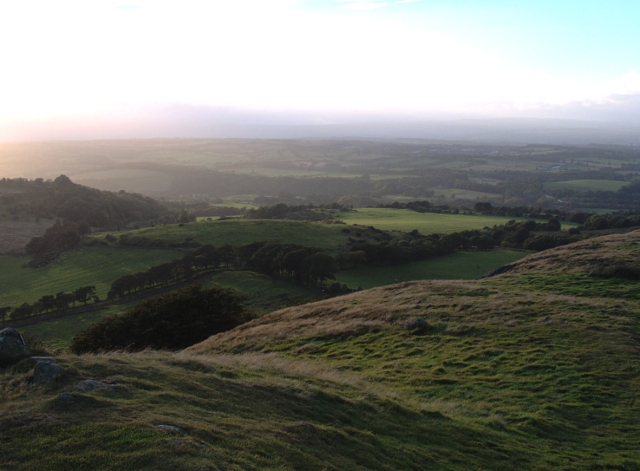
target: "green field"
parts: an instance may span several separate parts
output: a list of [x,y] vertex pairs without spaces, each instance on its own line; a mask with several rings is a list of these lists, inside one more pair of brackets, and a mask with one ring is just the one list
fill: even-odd
[[596,191],[617,191],[621,188],[629,184],[629,182],[622,181],[600,180],[573,180],[571,181],[551,182],[544,185],[546,189],[553,190],[558,190],[571,189],[581,191],[585,191],[589,190]]
[[[378,229],[385,230],[395,230],[407,232],[416,229],[422,234],[439,233],[450,233],[473,229],[478,229],[504,224],[508,221],[514,219],[522,220],[522,218],[515,218],[492,216],[454,214],[420,213],[412,210],[380,208],[359,208],[353,211],[340,213],[338,217],[348,224],[357,224],[365,226],[373,226]],[[562,222],[563,227],[572,227],[576,224]]]
[[[13,471],[50,470],[252,470],[331,470],[556,471],[608,470],[631,471],[640,469],[640,402],[637,397],[640,380],[638,279],[592,277],[590,267],[608,260],[635,263],[640,255],[640,231],[583,241],[528,258],[503,275],[485,280],[418,281],[387,286],[274,312],[181,351],[114,352],[79,355],[56,352],[53,361],[65,369],[53,383],[38,385],[30,359],[0,370],[0,469]],[[269,280],[255,279],[229,281],[253,290]]]
[[330,253],[338,253],[347,245],[349,235],[342,232],[344,225],[329,225],[325,224],[278,220],[262,220],[232,219],[221,221],[202,221],[186,224],[181,227],[176,224],[148,228],[120,233],[135,236],[140,236],[167,241],[181,242],[187,238],[191,238],[198,243],[219,246],[226,244],[239,245],[255,241],[266,240],[274,240],[283,243],[293,243],[325,249]]
[[172,250],[149,250],[113,247],[81,247],[74,250],[63,253],[57,260],[42,268],[21,268],[30,259],[25,256],[21,257],[4,255],[0,255],[0,306],[15,305],[25,302],[33,303],[43,295],[54,294],[61,291],[72,291],[84,285],[95,285],[99,298],[104,299],[111,283],[123,274],[146,270],[152,266],[182,257],[184,253]]
[[477,278],[496,268],[506,264],[511,263],[524,257],[528,253],[519,251],[496,250],[488,252],[461,252],[429,260],[394,266],[378,267],[369,267],[339,272],[336,277],[337,281],[346,284],[351,288],[361,287],[365,289],[407,281],[427,279],[470,279]]
[[[305,302],[315,301],[325,296],[320,290],[306,287],[269,277],[265,275],[247,271],[222,271],[213,273],[202,281],[203,286],[217,286],[232,289],[245,298],[244,304],[257,315]],[[42,340],[47,349],[68,348],[73,337],[90,325],[101,320],[107,316],[124,312],[136,305],[141,300],[137,299],[127,302],[105,306],[99,310],[86,313],[73,314],[59,319],[44,320],[36,324],[23,327],[19,329],[30,335],[36,336]],[[156,295],[152,289],[146,293],[151,297]]]

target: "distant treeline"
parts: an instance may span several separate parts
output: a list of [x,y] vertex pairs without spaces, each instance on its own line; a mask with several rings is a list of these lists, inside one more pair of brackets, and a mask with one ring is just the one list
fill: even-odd
[[322,249],[295,244],[282,244],[271,241],[261,241],[238,246],[224,245],[217,248],[209,244],[201,246],[193,252],[179,259],[152,267],[146,271],[121,276],[113,282],[107,295],[108,299],[121,298],[132,293],[153,287],[164,286],[177,281],[188,280],[200,272],[221,267],[228,268],[246,269],[289,280],[305,285],[315,286],[329,279],[334,279],[336,268],[335,261],[331,256],[324,254]]
[[96,286],[83,286],[72,292],[60,292],[55,295],[44,295],[36,302],[32,304],[24,303],[17,307],[8,306],[0,307],[0,321],[3,322],[8,318],[13,320],[17,320],[54,311],[58,311],[65,310],[79,302],[85,305],[90,299],[97,303],[100,299],[95,295]]
[[332,217],[331,214],[323,214],[324,210],[341,211],[348,211],[352,207],[342,205],[336,202],[331,204],[321,205],[315,205],[311,204],[305,205],[289,205],[282,203],[271,206],[264,206],[257,209],[251,209],[246,212],[246,217],[252,219],[286,219],[310,221],[320,221]]
[[41,179],[29,180],[20,178],[0,180],[0,187],[16,192],[0,195],[0,208],[16,218],[23,214],[27,214],[37,218],[59,218],[69,222],[85,222],[92,227],[101,228],[115,228],[131,222],[156,219],[166,212],[166,208],[154,200],[138,194],[121,191],[117,193],[102,191],[73,183],[68,177],[61,175],[53,181],[45,181]]
[[[416,230],[399,237],[394,237],[375,228],[345,227],[342,231],[349,236],[349,248],[335,257],[326,254],[322,249],[295,244],[284,244],[274,241],[259,241],[237,246],[226,245],[215,247],[209,244],[200,246],[193,252],[179,259],[152,267],[147,271],[124,275],[113,282],[107,299],[120,298],[134,292],[189,279],[201,272],[222,267],[254,271],[309,286],[321,285],[326,280],[333,280],[338,270],[354,268],[365,265],[392,265],[431,259],[460,251],[477,250],[486,251],[496,247],[521,248],[529,250],[543,250],[579,240],[579,234],[560,232],[560,222],[555,218],[547,222],[525,221],[520,222],[512,221],[489,229],[464,231],[459,233],[422,235]],[[363,233],[367,233],[379,242],[366,242],[362,237]]]

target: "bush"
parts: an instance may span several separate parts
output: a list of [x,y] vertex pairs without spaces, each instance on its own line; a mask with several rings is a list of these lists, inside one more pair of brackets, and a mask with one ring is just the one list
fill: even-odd
[[150,299],[142,302],[126,313],[109,317],[100,322],[90,326],[72,340],[71,351],[77,354],[92,352],[124,349],[137,352],[146,348],[176,350],[185,348],[202,341],[215,334],[229,330],[248,320],[250,315],[241,304],[241,298],[229,290],[218,288],[203,288],[200,284],[196,284],[165,295]]

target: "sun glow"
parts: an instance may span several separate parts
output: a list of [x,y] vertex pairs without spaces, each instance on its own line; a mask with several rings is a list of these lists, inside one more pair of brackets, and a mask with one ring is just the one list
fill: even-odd
[[369,16],[340,8],[349,5],[373,7],[405,2],[336,2],[332,11],[312,12],[300,7],[304,2],[283,1],[265,2],[247,0],[230,2],[139,2],[129,7],[110,2],[14,2],[0,6],[0,51],[4,71],[0,76],[0,123],[91,117],[135,116],[165,104],[224,107],[238,110],[371,112],[418,116],[425,113],[454,112],[501,116],[512,111],[575,102],[602,102],[619,93],[640,93],[640,82],[637,69],[605,81],[558,75],[529,67],[525,60],[513,64],[498,53],[444,29],[420,26],[395,16]]

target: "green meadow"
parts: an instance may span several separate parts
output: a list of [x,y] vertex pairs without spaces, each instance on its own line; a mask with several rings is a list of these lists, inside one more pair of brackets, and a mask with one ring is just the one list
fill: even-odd
[[429,260],[394,266],[368,267],[337,272],[336,280],[354,289],[360,287],[367,289],[406,281],[440,279],[470,279],[477,278],[500,266],[516,261],[528,254],[521,251],[496,250],[487,252],[461,252]]
[[[205,286],[217,286],[230,289],[241,295],[244,299],[244,304],[257,315],[294,305],[317,300],[324,297],[323,293],[319,290],[298,285],[261,274],[247,271],[220,271],[212,273],[200,282]],[[97,310],[88,312],[74,313],[64,317],[56,319],[43,320],[35,324],[21,327],[20,330],[41,340],[47,348],[54,350],[68,348],[73,337],[90,325],[101,320],[107,316],[125,312],[135,306],[141,299],[134,300],[103,306]],[[149,297],[157,296],[159,292],[154,290],[150,290],[145,293]]]
[[[514,218],[495,216],[452,214],[424,213],[402,209],[376,208],[359,208],[353,211],[340,213],[339,218],[348,224],[356,224],[366,226],[373,226],[378,229],[385,230],[394,230],[407,232],[416,229],[422,234],[439,233],[449,233],[494,226],[504,224],[508,221],[514,219],[520,220],[523,218]],[[574,227],[573,223],[562,222],[563,227]]]
[[146,270],[152,266],[182,257],[185,253],[174,250],[156,250],[114,247],[81,247],[64,253],[56,260],[43,268],[23,268],[22,266],[29,261],[29,257],[21,256],[0,255],[0,306],[10,305],[14,306],[26,302],[33,303],[44,295],[53,294],[63,291],[72,291],[82,286],[95,285],[99,298],[104,299],[112,282],[117,278],[125,274]]
[[337,253],[347,245],[349,235],[342,232],[344,225],[332,225],[294,221],[278,220],[263,220],[231,219],[230,220],[200,221],[186,224],[182,227],[176,224],[152,227],[120,233],[119,235],[139,236],[166,241],[181,242],[188,238],[202,244],[211,244],[217,247],[225,244],[238,245],[261,240],[274,240],[283,243],[292,243],[322,248],[331,253]]
[[571,189],[581,191],[585,191],[589,190],[596,191],[617,191],[621,188],[629,184],[629,182],[622,181],[600,180],[573,180],[571,181],[566,181],[546,183],[545,188],[552,190],[558,190]]

